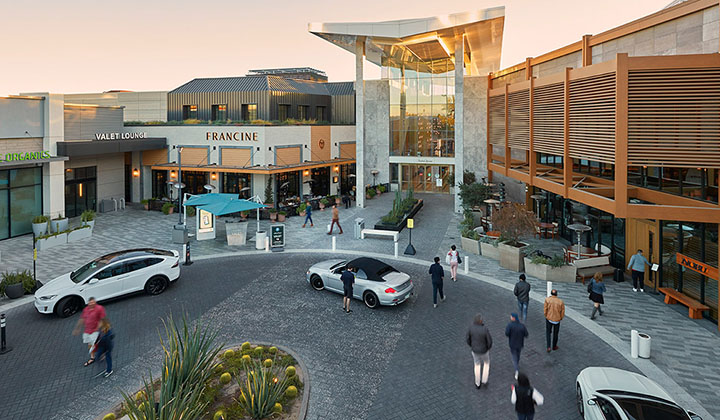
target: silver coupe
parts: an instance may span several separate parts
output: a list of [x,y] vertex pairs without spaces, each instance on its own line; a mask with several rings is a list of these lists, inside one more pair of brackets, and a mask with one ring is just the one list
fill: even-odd
[[368,308],[374,309],[381,305],[391,306],[400,304],[409,298],[413,293],[414,285],[409,275],[398,271],[391,266],[377,259],[361,257],[350,261],[339,259],[333,259],[320,262],[311,266],[307,272],[306,279],[315,290],[321,290],[326,289],[343,295],[343,284],[339,277],[349,266],[355,269],[355,283],[353,289],[353,297],[363,301]]

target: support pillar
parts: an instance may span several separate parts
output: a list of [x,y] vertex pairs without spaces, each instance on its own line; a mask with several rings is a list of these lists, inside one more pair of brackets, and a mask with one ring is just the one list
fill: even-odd
[[[464,131],[463,126],[464,110],[463,101],[464,71],[464,59],[465,55],[464,46],[464,35],[458,35],[455,40],[455,51],[454,55],[455,67],[455,163],[454,167],[455,181],[454,187],[463,181],[464,163],[463,155],[464,153]],[[454,188],[454,208],[457,213],[462,212],[461,202],[459,194],[459,188]]]
[[364,76],[363,67],[364,65],[365,37],[357,37],[355,49],[356,61],[355,98],[355,122],[356,134],[355,138],[356,150],[356,205],[361,208],[365,206],[365,183],[364,174],[365,170],[364,153],[364,107],[365,103],[364,90]]

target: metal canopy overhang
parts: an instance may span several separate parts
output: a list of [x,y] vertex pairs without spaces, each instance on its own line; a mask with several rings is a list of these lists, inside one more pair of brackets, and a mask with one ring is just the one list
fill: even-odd
[[23,166],[32,165],[40,165],[44,163],[53,162],[65,161],[69,159],[67,156],[55,156],[50,158],[42,159],[33,159],[13,161],[0,161],[0,169],[5,168],[19,167]]
[[117,140],[70,141],[57,142],[57,151],[58,155],[72,157],[76,157],[105,154],[161,149],[167,146],[166,138],[147,138],[143,139]]
[[[247,167],[220,165],[183,165],[181,170],[204,172],[219,172],[238,173],[261,174],[272,174],[295,171],[355,163],[356,159],[342,158],[326,161],[307,162],[294,165],[274,166],[251,166]],[[177,163],[163,163],[165,164],[153,165],[150,169],[157,170],[178,170]]]

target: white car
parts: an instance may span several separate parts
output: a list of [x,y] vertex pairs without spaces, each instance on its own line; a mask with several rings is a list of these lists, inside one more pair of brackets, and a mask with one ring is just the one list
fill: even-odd
[[174,281],[180,277],[179,252],[147,248],[121,251],[102,256],[84,265],[76,270],[53,279],[37,290],[35,294],[35,307],[40,313],[47,314],[54,313],[61,317],[68,317],[79,311],[93,296],[98,302],[126,294],[142,291],[152,295],[160,294]]
[[576,399],[579,412],[584,419],[596,420],[703,420],[697,414],[687,411],[678,405],[670,395],[656,383],[648,378],[639,374],[615,368],[603,367],[589,367],[582,370],[576,379]]

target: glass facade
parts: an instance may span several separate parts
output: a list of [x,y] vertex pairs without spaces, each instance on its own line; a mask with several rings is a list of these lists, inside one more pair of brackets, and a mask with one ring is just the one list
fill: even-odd
[[84,210],[95,210],[97,198],[96,192],[97,188],[97,183],[96,176],[97,170],[95,166],[90,167],[70,168],[65,169],[65,217],[76,217],[81,215]]
[[241,107],[241,112],[242,120],[247,121],[258,120],[257,109],[257,104],[242,104]]
[[235,193],[239,194],[240,198],[249,198],[252,194],[250,189],[242,191],[244,187],[251,187],[252,174],[232,173],[221,173],[221,191],[224,193]]
[[167,183],[168,179],[168,171],[164,170],[152,170],[152,198],[162,198],[168,196],[168,187]]
[[444,165],[401,164],[401,190],[407,190],[412,188],[414,192],[443,193],[448,193],[450,186],[454,183],[453,166]]
[[211,108],[211,119],[215,121],[217,120],[222,121],[227,120],[227,105],[225,104],[221,104],[217,105],[212,105]]
[[0,170],[0,239],[31,233],[33,229],[31,225],[33,217],[42,214],[42,167],[27,168],[6,170]]
[[673,194],[680,195],[699,200],[718,203],[718,190],[720,170],[711,168],[674,168],[662,167],[628,166],[628,184],[659,190]]
[[279,173],[275,175],[276,179],[277,197],[278,202],[282,202],[289,198],[301,196],[301,181],[302,177],[300,171],[292,171],[288,172]]
[[455,132],[454,128],[455,110],[455,92],[454,65],[450,59],[434,61],[430,63],[418,62],[403,63],[388,67],[390,95],[390,156],[454,157],[455,149]]

